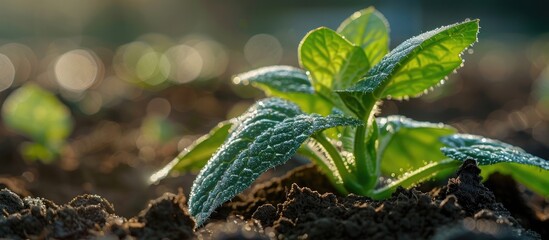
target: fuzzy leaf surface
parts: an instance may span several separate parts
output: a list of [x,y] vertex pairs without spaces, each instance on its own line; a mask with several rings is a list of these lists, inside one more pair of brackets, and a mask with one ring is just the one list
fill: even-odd
[[198,139],[190,146],[184,150],[175,158],[165,166],[150,177],[149,181],[154,183],[166,177],[170,172],[178,172],[182,173],[187,172],[198,172],[201,168],[205,166],[207,162],[221,145],[222,145],[229,135],[229,131],[233,123],[229,121],[225,121],[220,123],[207,134]]
[[297,105],[281,99],[271,98],[260,101],[250,108],[236,123],[229,137],[201,171],[194,182],[191,190],[189,202],[189,210],[200,226],[216,208],[250,186],[257,177],[268,169],[286,162],[309,137],[314,133],[321,130],[338,126],[351,125],[360,125],[361,121],[341,116],[333,116],[323,117],[317,114],[304,114]]
[[385,17],[373,7],[369,7],[360,11],[358,11],[342,22],[342,24],[338,27],[337,32],[354,44],[363,48],[370,63],[370,65],[375,65],[381,60],[383,56],[387,54],[389,49],[389,24]]
[[481,169],[488,174],[496,171],[511,175],[518,181],[533,190],[544,196],[549,196],[549,189],[547,188],[549,181],[549,161],[532,155],[526,152],[522,149],[499,141],[474,135],[462,134],[455,134],[453,135],[444,137],[440,140],[446,145],[440,150],[448,157],[458,160],[474,159],[481,165]]
[[233,83],[250,84],[264,91],[267,96],[275,97],[279,97],[293,102],[300,106],[302,110],[308,113],[318,113],[322,115],[328,115],[332,109],[332,104],[316,94],[308,77],[305,71],[291,66],[271,66],[261,68],[237,75],[233,79]]
[[363,50],[359,47],[352,44],[334,31],[324,27],[310,31],[301,42],[298,51],[300,64],[305,69],[309,71],[312,78],[314,88],[317,92],[324,93],[328,93],[332,89],[343,89],[350,86],[367,72],[370,67],[369,62]]
[[440,123],[420,122],[401,116],[390,116],[385,118],[378,118],[379,136],[378,159],[381,159],[381,171],[384,175],[389,176],[393,173],[397,175],[402,174],[406,171],[413,170],[423,167],[428,163],[440,161],[446,157],[438,150],[444,145],[439,141],[439,137],[450,135],[457,132],[453,127]]
[[476,41],[478,30],[478,20],[474,20],[442,27],[422,34],[407,40],[395,48],[367,73],[366,77],[347,89],[337,91],[350,109],[367,110],[360,106],[354,106],[368,101],[367,107],[372,98],[376,100],[390,96],[396,98],[415,96],[419,95],[428,89],[436,85],[447,75],[462,64],[461,54],[465,49]]

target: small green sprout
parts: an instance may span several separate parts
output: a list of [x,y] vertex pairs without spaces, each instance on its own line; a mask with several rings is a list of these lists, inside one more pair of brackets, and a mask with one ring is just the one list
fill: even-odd
[[[267,170],[283,163],[295,154],[306,156],[322,170],[341,193],[354,193],[377,199],[389,197],[398,186],[410,187],[435,176],[455,170],[463,159],[476,159],[481,165],[502,162],[549,170],[548,162],[496,141],[476,136],[456,134],[456,130],[448,125],[415,121],[401,116],[376,118],[377,109],[383,99],[405,99],[422,95],[440,84],[445,77],[463,64],[462,53],[477,40],[480,20],[470,20],[438,28],[409,39],[389,52],[388,23],[381,13],[371,7],[352,14],[336,31],[323,27],[311,31],[302,40],[298,49],[300,68],[285,66],[274,66],[262,68],[235,76],[232,82],[252,85],[264,91],[270,98],[259,101],[240,117],[221,124],[186,150],[165,167],[151,177],[151,181],[157,181],[172,171],[196,170],[203,166],[192,187],[189,202],[190,211],[200,226],[216,208],[250,186],[257,177]],[[518,181],[542,178],[547,182],[546,170],[543,175],[519,174]],[[543,185],[532,183],[534,189],[548,192]]]
[[65,141],[72,129],[72,121],[69,109],[52,94],[36,85],[30,84],[26,84],[13,92],[2,105],[2,117],[5,125],[17,132],[27,136],[33,140],[33,143],[27,143],[22,146],[22,153],[25,158],[31,160],[40,160],[46,163],[53,161],[65,143]]

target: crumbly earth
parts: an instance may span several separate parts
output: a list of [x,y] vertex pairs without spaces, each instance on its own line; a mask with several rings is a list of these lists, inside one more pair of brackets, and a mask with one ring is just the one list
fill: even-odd
[[480,182],[479,170],[474,161],[466,161],[459,170],[456,178],[451,178],[445,187],[425,193],[413,189],[407,190],[400,188],[387,200],[375,201],[367,197],[354,195],[342,196],[335,195],[325,177],[317,172],[313,166],[301,167],[282,178],[259,184],[246,194],[242,194],[218,209],[208,224],[197,229],[188,212],[183,194],[167,194],[153,201],[135,217],[128,219],[117,216],[112,204],[97,195],[82,195],[63,205],[58,205],[46,199],[27,197],[22,199],[16,194],[7,189],[0,190],[0,238],[15,239],[225,239],[433,239],[539,239],[543,237],[520,226],[526,221],[514,219],[504,205],[496,201],[495,195]]
[[[541,238],[537,233],[522,228],[501,203],[496,202],[494,194],[480,183],[480,170],[473,161],[466,161],[459,170],[456,178],[450,179],[446,187],[425,194],[416,190],[398,189],[391,198],[383,201],[375,201],[366,197],[351,195],[343,197],[330,193],[322,194],[307,187],[300,187],[296,184],[292,184],[290,189],[286,189],[286,200],[267,203],[261,197],[266,191],[264,186],[249,194],[264,204],[248,203],[247,209],[242,202],[226,204],[225,208],[231,208],[236,212],[243,209],[254,210],[252,219],[259,221],[264,228],[272,228],[279,239],[361,239],[365,237],[369,239],[459,239],[463,237],[505,239]],[[280,190],[282,184],[270,184]],[[244,212],[244,216],[250,213]]]
[[22,199],[14,193],[7,189],[2,189],[0,193],[0,238],[15,239],[73,239],[106,237],[148,239],[193,239],[195,224],[184,205],[185,199],[183,195],[166,194],[160,198],[153,201],[136,217],[128,220],[114,215],[114,207],[107,200],[96,195],[82,195],[75,198],[67,204],[59,206],[46,199],[26,197]]

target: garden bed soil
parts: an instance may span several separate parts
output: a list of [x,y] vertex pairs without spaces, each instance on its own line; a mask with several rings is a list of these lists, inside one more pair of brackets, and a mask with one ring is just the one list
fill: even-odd
[[[301,167],[283,177],[259,184],[220,207],[205,226],[197,228],[187,210],[184,194],[167,194],[153,201],[135,217],[128,219],[116,215],[114,208],[107,200],[96,195],[80,195],[65,205],[58,205],[46,199],[31,197],[22,198],[8,189],[0,190],[0,238],[17,239],[40,239],[44,238],[67,239],[89,238],[110,239],[190,239],[194,238],[239,239],[358,239],[366,237],[373,239],[511,239],[547,238],[547,220],[541,221],[523,200],[520,193],[513,182],[503,182],[505,189],[498,185],[496,195],[480,182],[479,170],[473,161],[466,161],[457,173],[457,177],[451,178],[446,186],[426,193],[413,189],[399,189],[387,200],[375,201],[363,196],[349,195],[345,197],[336,195],[324,176],[311,165]],[[514,197],[507,209],[496,199],[509,194]],[[501,182],[491,178],[486,184],[492,186]]]

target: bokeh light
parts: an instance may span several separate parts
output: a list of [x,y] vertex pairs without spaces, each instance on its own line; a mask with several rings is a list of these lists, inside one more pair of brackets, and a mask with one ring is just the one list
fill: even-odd
[[6,55],[2,54],[0,54],[0,92],[8,88],[13,84],[15,76],[15,68],[11,61]]
[[202,57],[199,52],[195,49],[185,44],[183,44],[172,47],[166,51],[165,56],[169,61],[172,67],[169,75],[171,80],[176,83],[186,83],[195,80],[200,74],[202,70],[203,65],[203,61]]
[[229,61],[229,56],[223,45],[216,41],[204,36],[198,35],[192,35],[184,38],[183,43],[195,49],[200,54],[203,63],[201,72],[199,77],[206,80],[217,77],[224,73],[228,65]]
[[251,37],[247,42],[244,47],[244,55],[249,64],[255,67],[265,66],[278,64],[282,58],[283,54],[283,48],[278,39],[271,35],[267,34],[258,34]]
[[150,115],[154,115],[159,117],[166,118],[168,117],[171,111],[171,105],[169,101],[167,99],[163,98],[153,98],[147,105],[147,114]]
[[93,52],[81,49],[77,49],[68,52],[60,56],[56,62],[54,68],[55,77],[59,85],[63,88],[71,91],[80,92],[85,90],[92,86],[99,76],[102,65],[97,57],[95,57]]
[[35,54],[32,49],[25,45],[17,43],[8,43],[0,46],[0,53],[8,57],[13,65],[15,69],[15,73],[14,80],[12,86],[16,86],[20,85],[29,79],[32,75],[36,67],[37,62],[37,58]]
[[153,85],[157,85],[165,81],[169,73],[170,69],[169,61],[166,57],[159,53],[155,51],[150,51],[143,54],[139,59],[136,64],[136,74],[138,79],[149,84]]

